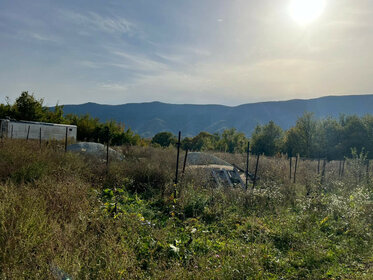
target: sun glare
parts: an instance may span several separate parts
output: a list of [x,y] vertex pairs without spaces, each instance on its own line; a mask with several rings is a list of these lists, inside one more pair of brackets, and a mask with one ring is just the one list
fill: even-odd
[[325,0],[292,0],[291,5],[290,3],[289,11],[291,16],[297,23],[302,25],[306,25],[312,22],[318,18],[323,12],[325,8]]

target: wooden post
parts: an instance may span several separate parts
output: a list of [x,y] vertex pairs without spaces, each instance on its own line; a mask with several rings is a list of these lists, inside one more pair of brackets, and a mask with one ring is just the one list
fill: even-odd
[[296,175],[298,162],[299,154],[297,154],[296,159],[294,170],[293,183],[296,183]]
[[184,164],[183,165],[182,175],[184,175],[187,161],[188,151],[188,147],[185,152]]
[[289,164],[290,168],[289,177],[290,181],[292,178],[292,156],[290,156],[289,159]]
[[344,158],[342,166],[341,176],[342,178],[344,174],[345,164],[345,160]]
[[338,172],[339,177],[341,177],[342,171],[342,161],[339,161],[339,174]]
[[13,124],[11,127],[11,139],[13,139]]
[[247,150],[246,165],[246,173],[245,171],[246,179],[245,186],[246,190],[248,189],[248,185],[249,171],[249,164],[250,148],[250,142],[248,142]]
[[178,176],[179,160],[180,147],[181,141],[181,131],[179,131],[178,136],[177,149],[177,153],[176,166],[175,179],[174,184],[175,182],[174,194],[174,198],[176,198],[177,193],[176,193],[177,191],[176,186],[178,183]]
[[26,138],[26,142],[27,141],[29,140],[30,126],[29,124]]
[[68,136],[68,127],[66,127],[65,142],[65,152],[67,152],[67,148]]
[[257,158],[255,170],[253,184],[252,188],[253,190],[256,184],[257,176],[257,174],[258,168],[260,155],[258,152]]

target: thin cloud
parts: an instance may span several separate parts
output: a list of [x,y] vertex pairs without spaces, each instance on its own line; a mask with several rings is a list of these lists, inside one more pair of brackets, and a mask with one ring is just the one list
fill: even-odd
[[205,59],[209,57],[211,54],[209,51],[202,49],[190,47],[182,46],[183,47],[177,46],[172,46],[171,50],[168,52],[156,52],[156,56],[157,56],[167,63],[172,63],[182,65],[189,65],[194,61],[200,61],[201,59]]
[[121,60],[116,63],[110,63],[110,65],[127,69],[131,69],[139,71],[145,71],[156,72],[165,70],[168,68],[166,64],[161,63],[153,59],[151,59],[145,56],[137,54],[132,54],[121,51],[113,51],[112,54],[121,58]]
[[84,61],[78,61],[78,65],[88,68],[95,69],[101,68],[102,66],[102,64],[92,61],[86,60],[82,60]]
[[81,26],[83,26],[88,29],[96,30],[108,33],[133,34],[136,28],[134,24],[126,19],[122,17],[113,16],[111,17],[105,17],[98,14],[94,12],[88,12],[84,14],[66,10],[62,10],[61,14],[64,19]]
[[102,83],[98,86],[102,89],[112,91],[117,91],[126,92],[128,90],[128,86],[124,84],[114,83]]
[[44,34],[34,33],[30,33],[29,36],[34,39],[41,41],[53,42],[55,43],[59,42],[59,38],[58,40],[56,37]]

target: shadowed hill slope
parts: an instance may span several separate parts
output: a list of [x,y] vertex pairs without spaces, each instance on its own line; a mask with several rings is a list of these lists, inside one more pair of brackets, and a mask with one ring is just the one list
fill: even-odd
[[224,129],[234,127],[248,135],[250,135],[257,124],[264,124],[271,120],[275,122],[284,129],[286,129],[294,125],[297,118],[305,112],[314,112],[317,118],[333,117],[337,118],[340,114],[344,114],[348,115],[355,114],[360,116],[373,113],[373,95],[356,95],[352,96],[328,96],[314,99],[281,101],[254,103],[246,104],[232,107],[221,105],[201,105],[179,104],[170,104],[158,102],[142,103],[132,103],[120,105],[104,105],[93,103],[87,103],[79,105],[64,105],[64,113],[86,114],[87,113],[103,121],[108,120],[114,120],[125,123],[127,127],[131,127],[136,132],[145,137],[151,137],[158,132],[163,131],[169,131],[175,134],[180,130],[183,132],[183,136],[193,136],[197,134],[201,131],[213,132],[220,132]]

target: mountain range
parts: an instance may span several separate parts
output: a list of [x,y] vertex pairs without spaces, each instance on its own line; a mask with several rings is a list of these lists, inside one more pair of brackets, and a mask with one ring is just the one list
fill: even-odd
[[65,114],[72,113],[80,115],[87,113],[98,118],[102,121],[113,120],[124,123],[126,127],[130,127],[134,131],[144,137],[151,137],[162,131],[169,131],[175,134],[180,130],[183,136],[193,136],[202,131],[213,133],[222,131],[233,127],[249,136],[257,124],[265,124],[271,120],[284,129],[288,129],[295,124],[296,120],[306,112],[313,112],[316,118],[332,117],[337,118],[342,114],[349,115],[355,114],[361,116],[367,114],[373,114],[373,94],[367,95],[329,96],[305,100],[298,99],[283,101],[252,103],[236,106],[214,105],[172,104],[158,102],[140,103],[131,103],[120,105],[105,105],[90,102],[78,105],[64,105]]

